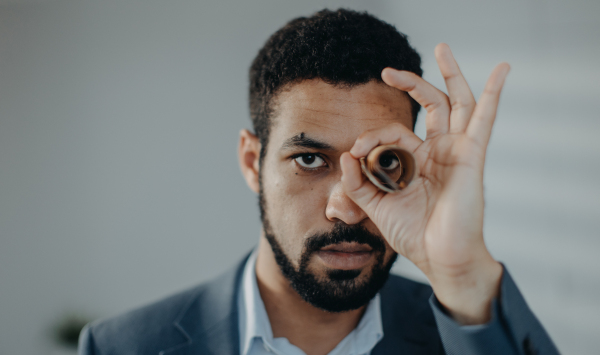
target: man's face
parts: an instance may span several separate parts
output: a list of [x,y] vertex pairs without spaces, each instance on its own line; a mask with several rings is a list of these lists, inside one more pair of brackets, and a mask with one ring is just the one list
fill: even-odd
[[260,169],[260,191],[261,215],[265,235],[273,250],[277,262],[294,289],[310,304],[329,311],[344,311],[358,308],[367,303],[378,291],[386,280],[396,255],[364,212],[346,196],[342,189],[340,159],[342,153],[350,150],[358,136],[366,131],[397,121],[412,129],[411,105],[406,94],[381,83],[373,81],[351,88],[334,87],[320,80],[307,80],[292,86],[278,95],[267,151]]

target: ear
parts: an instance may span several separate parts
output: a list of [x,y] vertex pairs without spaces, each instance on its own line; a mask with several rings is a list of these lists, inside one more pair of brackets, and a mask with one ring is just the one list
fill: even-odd
[[259,159],[261,146],[258,137],[250,132],[246,129],[240,130],[240,137],[238,149],[238,155],[240,167],[243,175],[250,189],[257,193],[259,192]]

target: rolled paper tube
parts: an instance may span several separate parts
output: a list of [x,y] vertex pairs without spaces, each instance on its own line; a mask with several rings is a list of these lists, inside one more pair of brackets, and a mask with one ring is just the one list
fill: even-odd
[[398,146],[392,145],[383,145],[377,147],[370,151],[368,155],[359,159],[363,174],[377,187],[381,190],[390,193],[397,192],[407,187],[414,177],[416,165],[413,155],[408,151]]

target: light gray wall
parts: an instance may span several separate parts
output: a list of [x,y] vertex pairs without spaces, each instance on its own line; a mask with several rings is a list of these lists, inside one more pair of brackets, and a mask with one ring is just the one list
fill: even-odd
[[[597,1],[548,1],[460,2],[366,1],[117,1],[8,1],[0,2],[0,354],[37,354],[66,352],[52,344],[48,330],[67,312],[81,312],[96,316],[110,316],[210,278],[229,267],[256,243],[259,227],[255,196],[247,189],[237,169],[236,148],[238,129],[249,126],[246,100],[247,70],[252,57],[270,34],[292,17],[308,14],[323,7],[347,6],[371,11],[406,32],[424,57],[425,78],[443,88],[432,54],[435,43],[449,42],[477,96],[494,64],[506,59],[512,66],[489,152],[486,176],[487,209],[486,237],[493,254],[506,263],[532,306],[565,354],[593,354],[600,346],[596,333],[600,326],[600,281],[599,242],[600,174],[599,67],[600,9]],[[423,277],[403,260],[395,270],[416,278]],[[423,135],[422,116],[417,131]]]
[[600,182],[600,61],[600,1],[490,1],[462,0],[449,2],[389,1],[383,17],[406,29],[415,44],[424,54],[425,78],[440,87],[444,86],[431,50],[439,42],[449,42],[477,98],[491,69],[499,61],[508,61],[512,66],[503,95],[488,154],[486,169],[486,215],[485,236],[492,254],[508,266],[533,309],[549,331],[564,354],[597,354],[600,347],[598,332],[600,328]]

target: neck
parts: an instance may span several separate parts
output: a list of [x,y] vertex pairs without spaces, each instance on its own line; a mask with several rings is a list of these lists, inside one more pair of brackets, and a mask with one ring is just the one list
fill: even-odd
[[256,273],[259,290],[270,322],[274,337],[285,337],[292,344],[298,347],[308,355],[327,354],[357,326],[365,310],[365,306],[353,311],[332,313],[317,308],[304,301],[300,296],[291,286],[288,279],[282,274],[269,244],[263,234],[260,239],[256,265]]

